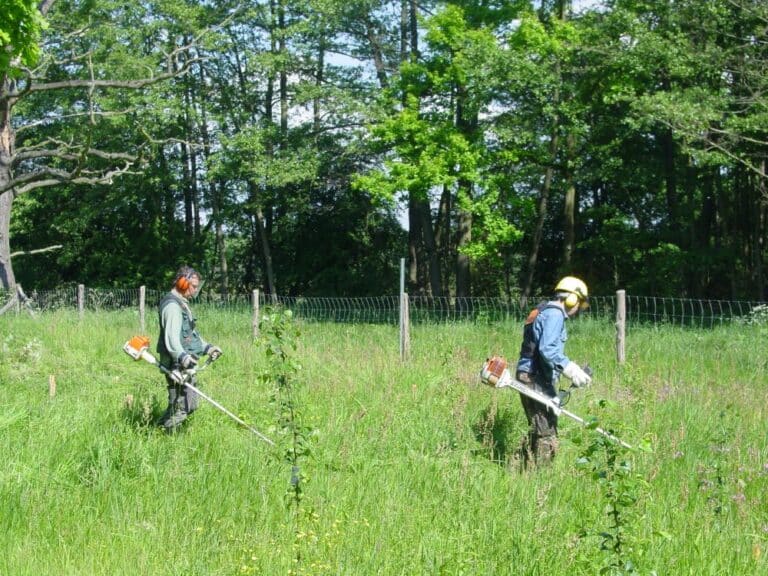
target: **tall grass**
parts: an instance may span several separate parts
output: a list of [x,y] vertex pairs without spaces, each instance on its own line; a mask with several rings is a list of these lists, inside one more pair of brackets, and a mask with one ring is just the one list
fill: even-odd
[[[119,348],[136,331],[137,317],[127,312],[86,314],[83,320],[65,311],[37,317],[0,316],[0,575],[37,575],[432,574],[557,575],[566,574],[751,575],[767,573],[768,523],[768,422],[765,405],[765,329],[759,326],[724,327],[705,332],[672,328],[630,328],[625,366],[615,365],[612,325],[583,320],[570,327],[569,356],[594,368],[594,386],[574,393],[568,408],[585,417],[592,417],[634,446],[646,443],[652,449],[619,453],[615,464],[594,456],[591,472],[580,465],[596,434],[561,418],[561,449],[552,467],[520,473],[514,453],[527,427],[517,394],[481,387],[476,376],[483,360],[494,352],[515,359],[521,338],[518,324],[419,326],[413,329],[411,361],[399,362],[397,326],[309,324],[299,326],[297,386],[292,396],[314,446],[303,466],[302,529],[297,533],[290,493],[291,469],[280,453],[289,441],[280,425],[275,384],[258,377],[270,367],[262,346],[250,338],[250,318],[227,312],[201,317],[202,334],[223,348],[226,354],[199,377],[202,389],[281,446],[275,450],[205,403],[178,435],[165,435],[152,424],[166,406],[162,376],[148,364],[132,362]],[[617,567],[606,561],[603,536],[611,528],[606,483],[622,461],[631,472],[618,484],[627,496],[625,565]],[[49,376],[56,380],[56,396],[49,396]]]

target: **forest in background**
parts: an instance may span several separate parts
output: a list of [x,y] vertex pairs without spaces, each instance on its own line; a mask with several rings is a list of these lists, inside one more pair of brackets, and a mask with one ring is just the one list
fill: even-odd
[[583,5],[566,1],[264,0],[4,0],[0,22],[0,286],[44,289],[67,284],[164,287],[178,264],[191,263],[206,275],[206,289],[225,294],[260,289],[269,294],[318,296],[377,295],[397,292],[400,258],[407,258],[407,290],[417,296],[525,296],[545,291],[564,273],[580,275],[598,295],[621,288],[635,294],[758,300],[766,299],[765,256],[768,136],[768,4],[761,0],[617,0]]

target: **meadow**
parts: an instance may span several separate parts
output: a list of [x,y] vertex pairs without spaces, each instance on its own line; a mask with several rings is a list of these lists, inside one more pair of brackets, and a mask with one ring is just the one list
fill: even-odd
[[[200,374],[200,388],[278,444],[273,448],[204,402],[179,434],[167,435],[152,425],[167,403],[162,375],[148,364],[131,360],[120,348],[139,328],[133,312],[50,312],[34,318],[7,314],[0,318],[0,575],[8,575],[373,575],[768,575],[768,420],[766,412],[766,326],[736,325],[703,330],[658,326],[628,326],[626,362],[615,362],[615,329],[609,320],[578,320],[569,327],[568,355],[594,368],[594,385],[574,392],[567,408],[611,431],[636,448],[627,451],[565,417],[560,420],[560,452],[551,467],[521,470],[516,451],[527,426],[517,393],[481,386],[477,375],[484,359],[495,352],[515,360],[521,339],[519,323],[419,325],[412,328],[410,359],[400,362],[397,326],[292,322],[290,332],[262,330],[263,338],[251,339],[248,314],[199,310],[201,334],[224,349],[224,356]],[[155,344],[156,330],[151,321],[148,333]]]

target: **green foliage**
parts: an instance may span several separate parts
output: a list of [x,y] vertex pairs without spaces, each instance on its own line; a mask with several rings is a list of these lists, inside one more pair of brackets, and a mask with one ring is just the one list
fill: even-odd
[[408,107],[398,114],[373,127],[373,135],[382,147],[396,151],[396,157],[385,160],[383,169],[358,176],[355,180],[355,186],[385,200],[392,200],[405,191],[424,197],[431,188],[438,186],[453,186],[460,178],[477,179],[476,169],[479,151],[459,132],[449,124],[443,123],[437,124],[434,119],[423,118],[413,101],[413,107]]
[[[634,470],[631,456],[626,448],[604,436],[595,434],[587,444],[582,448],[577,465],[587,471],[590,477],[598,486],[604,502],[603,512],[605,517],[604,524],[584,529],[579,537],[589,539],[597,538],[599,546],[600,567],[590,563],[593,570],[597,569],[597,573],[612,576],[625,576],[637,573],[637,559],[643,552],[637,548],[648,544],[640,542],[636,535],[639,531],[643,513],[638,508],[651,489],[643,477]],[[599,424],[594,418],[586,428],[595,428]],[[604,407],[606,402],[601,401],[599,406]]]
[[[0,12],[0,76],[18,69],[19,64],[24,67],[31,67],[36,64],[40,56],[40,42],[42,33],[47,27],[47,23],[37,8],[38,0],[4,0],[3,8]],[[16,57],[19,61],[15,62]]]
[[504,250],[522,238],[523,232],[510,222],[504,211],[499,209],[500,194],[496,192],[489,192],[475,202],[474,207],[474,214],[478,219],[477,223],[479,229],[476,237],[463,251],[475,260],[486,259],[496,262],[500,268],[504,262],[502,256]]
[[713,517],[713,526],[717,529],[724,529],[727,524],[726,518],[732,500],[743,497],[739,485],[734,485],[727,456],[733,448],[734,434],[734,420],[738,417],[730,406],[726,405],[711,426],[709,452],[708,457],[700,463],[697,473],[699,488],[705,496]]
[[[66,185],[26,193],[15,200],[11,233],[12,252],[63,244],[58,251],[13,258],[22,284],[42,288],[75,281],[98,285],[158,280],[167,268],[194,258],[212,272],[210,286],[243,291],[265,286],[270,263],[279,293],[378,294],[397,277],[392,265],[407,251],[395,214],[399,201],[414,200],[432,208],[430,225],[439,233],[440,275],[449,293],[458,255],[472,259],[472,294],[518,293],[537,230],[540,193],[549,186],[533,284],[548,287],[562,266],[581,271],[598,294],[620,287],[653,294],[760,299],[765,223],[753,213],[764,197],[766,58],[762,37],[767,16],[765,2],[621,0],[577,11],[567,3],[491,2],[467,1],[405,6],[419,27],[410,47],[402,36],[400,7],[377,1],[245,4],[232,11],[227,3],[179,0],[139,3],[122,0],[57,0],[43,22],[32,1],[8,0],[0,16],[0,70],[34,66],[35,83],[146,78],[163,72],[167,54],[195,39],[190,72],[170,82],[130,92],[56,84],[57,90],[28,90],[12,107],[17,149],[33,154],[13,164],[13,174],[27,176],[42,167],[48,144],[72,142],[71,156],[51,162],[49,168],[89,173],[108,164],[101,156],[86,168],[76,164],[87,148],[140,155],[135,174],[95,193]],[[569,189],[575,192],[573,260],[564,265],[565,200]],[[449,212],[437,225],[434,208],[444,194]],[[14,75],[6,89],[25,89],[25,79]],[[420,270],[417,290],[426,291],[426,271]]]
[[273,401],[277,408],[278,416],[278,434],[284,439],[283,461],[291,465],[290,483],[286,496],[294,517],[295,527],[294,536],[295,564],[292,572],[302,569],[303,551],[306,532],[305,522],[312,519],[312,514],[308,510],[304,501],[304,487],[310,478],[302,468],[312,455],[311,444],[315,430],[306,424],[298,401],[297,378],[300,365],[295,357],[297,342],[300,335],[297,325],[293,322],[290,310],[275,309],[266,313],[260,321],[260,332],[266,356],[268,360],[268,370],[261,377],[263,381],[274,386]]

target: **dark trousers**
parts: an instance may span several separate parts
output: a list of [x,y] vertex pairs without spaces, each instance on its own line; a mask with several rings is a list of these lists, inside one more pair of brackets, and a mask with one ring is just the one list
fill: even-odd
[[[160,425],[168,431],[174,430],[193,412],[199,407],[199,396],[193,391],[186,387],[175,382],[166,375],[168,398],[168,406],[160,420]],[[197,383],[195,378],[193,377],[190,383],[196,387]]]
[[[546,407],[533,399],[521,394],[521,401],[529,426],[529,430],[521,448],[521,457],[524,465],[528,465],[532,461],[537,464],[545,464],[551,462],[554,457],[558,447],[557,429],[558,417]],[[536,377],[526,372],[517,372],[516,379],[536,391],[546,394],[545,387],[536,381]]]

